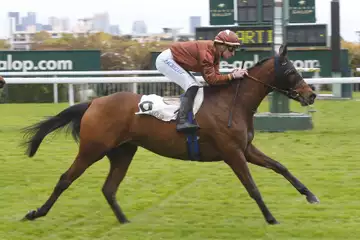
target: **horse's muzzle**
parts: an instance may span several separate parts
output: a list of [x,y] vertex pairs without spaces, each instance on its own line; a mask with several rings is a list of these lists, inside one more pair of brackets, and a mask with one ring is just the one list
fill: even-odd
[[311,93],[309,97],[309,103],[311,106],[314,102],[317,96],[315,93]]
[[317,96],[316,94],[312,92],[313,93],[308,94],[310,95],[305,96],[301,96],[298,98],[300,98],[299,100],[302,106],[306,106],[311,105],[313,104]]

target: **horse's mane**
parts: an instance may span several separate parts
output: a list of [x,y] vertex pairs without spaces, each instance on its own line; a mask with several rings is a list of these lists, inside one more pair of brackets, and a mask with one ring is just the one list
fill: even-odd
[[260,66],[272,57],[266,57],[262,59],[258,61],[258,62],[248,69],[249,70],[250,70],[258,66]]

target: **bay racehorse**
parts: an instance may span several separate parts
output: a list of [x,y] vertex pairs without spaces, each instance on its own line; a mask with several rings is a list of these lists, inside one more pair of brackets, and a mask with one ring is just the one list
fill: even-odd
[[[131,92],[120,92],[71,106],[54,116],[45,119],[24,129],[25,138],[23,143],[27,145],[27,153],[29,157],[33,157],[46,135],[67,125],[71,127],[73,136],[79,143],[79,151],[73,163],[67,171],[62,174],[51,195],[48,199],[40,208],[28,212],[23,220],[32,220],[46,215],[62,193],[94,163],[106,156],[110,161],[110,170],[103,186],[102,191],[109,205],[120,223],[125,223],[129,221],[118,204],[116,198],[116,193],[139,146],[160,155],[171,158],[189,160],[184,134],[176,132],[175,121],[165,122],[152,116],[140,115],[135,115],[139,108],[138,104],[142,96]],[[306,196],[308,202],[317,203],[318,199],[309,189],[290,173],[286,167],[264,154],[253,145],[254,131],[253,118],[257,108],[266,95],[274,90],[278,91],[299,102],[304,106],[313,104],[316,96],[297,71],[287,56],[287,45],[281,47],[278,54],[260,61],[248,70],[249,75],[241,79],[237,79],[220,86],[204,86],[203,90],[204,96],[202,105],[195,117],[200,127],[198,132],[201,155],[200,162],[223,161],[228,164],[244,186],[251,198],[255,200],[268,224],[278,223],[265,204],[248,168],[247,162],[271,169],[284,177],[296,188],[298,192]]]
[[0,89],[4,87],[5,83],[6,83],[3,77],[1,75],[0,78]]

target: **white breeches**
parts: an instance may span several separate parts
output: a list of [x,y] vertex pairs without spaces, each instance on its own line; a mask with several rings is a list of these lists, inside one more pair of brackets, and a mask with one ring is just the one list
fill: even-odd
[[159,55],[158,56],[156,60],[156,68],[163,74],[173,82],[174,82],[179,85],[182,89],[186,91],[189,87],[194,86],[201,86],[201,83],[189,72],[185,70],[179,65],[174,61],[172,54],[170,49],[168,49],[164,51]]

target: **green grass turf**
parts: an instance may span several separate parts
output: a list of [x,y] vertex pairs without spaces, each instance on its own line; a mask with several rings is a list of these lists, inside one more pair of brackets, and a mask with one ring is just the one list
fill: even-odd
[[[301,195],[281,176],[269,170],[250,165],[251,171],[266,204],[280,224],[275,226],[267,225],[257,205],[248,195],[244,188],[228,166],[223,163],[197,163],[180,161],[164,158],[142,149],[137,152],[126,177],[120,187],[117,196],[121,206],[132,223],[120,226],[101,192],[110,165],[106,158],[92,166],[61,196],[47,216],[32,222],[24,222],[20,221],[28,211],[40,207],[49,196],[60,176],[72,163],[77,151],[77,145],[70,136],[60,133],[48,136],[41,146],[36,156],[31,159],[23,155],[24,149],[19,146],[22,136],[19,129],[38,121],[44,116],[57,113],[69,105],[65,104],[0,104],[0,162],[0,240],[48,239],[225,239],[360,239],[360,161],[359,157],[360,133],[360,101],[318,101],[315,105],[316,112],[313,117],[315,129],[309,131],[278,133],[256,133],[254,142],[257,147],[270,156],[282,163],[320,199],[320,205],[307,204],[305,197]],[[304,112],[305,108],[300,108],[297,103],[291,102],[292,110]],[[265,101],[259,110],[266,111],[268,106]]]

